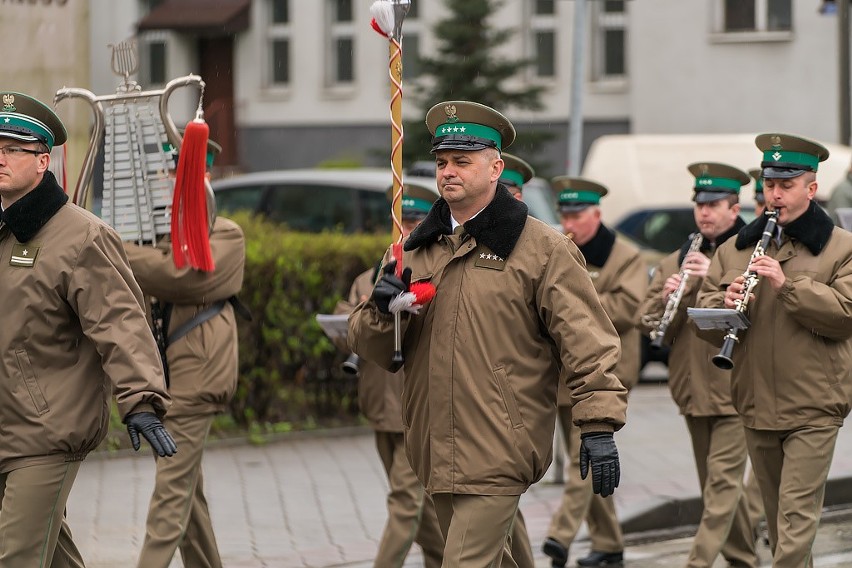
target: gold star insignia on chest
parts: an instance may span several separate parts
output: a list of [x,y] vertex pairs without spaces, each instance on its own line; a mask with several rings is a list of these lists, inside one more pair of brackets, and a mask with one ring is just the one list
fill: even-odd
[[486,268],[498,270],[504,270],[505,266],[505,259],[504,259],[497,255],[492,253],[486,249],[485,251],[479,253],[475,263],[475,267],[482,268]]
[[12,252],[9,264],[10,266],[19,267],[24,267],[28,268],[33,267],[40,248],[41,247],[21,244],[15,244],[12,248]]

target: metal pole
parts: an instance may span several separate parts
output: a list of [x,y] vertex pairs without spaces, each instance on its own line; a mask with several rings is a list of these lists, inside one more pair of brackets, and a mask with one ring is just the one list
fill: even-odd
[[[585,72],[586,16],[587,4],[586,0],[574,0],[571,91],[568,142],[568,174],[575,177],[579,175],[580,169],[583,131],[583,91]],[[553,460],[553,482],[559,484],[564,483],[565,446],[558,418],[554,437]]]
[[568,156],[568,174],[572,176],[579,175],[580,170],[583,130],[583,91],[585,72],[586,18],[587,4],[586,0],[575,0],[574,8],[571,91],[569,125]]
[[852,119],[850,115],[850,37],[849,14],[849,3],[845,0],[836,1],[837,8],[839,55],[839,109],[840,131],[840,144],[850,145],[850,128],[852,128]]

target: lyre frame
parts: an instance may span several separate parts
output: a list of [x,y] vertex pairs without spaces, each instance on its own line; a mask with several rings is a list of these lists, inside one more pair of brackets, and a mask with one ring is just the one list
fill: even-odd
[[64,99],[73,98],[81,98],[87,101],[92,109],[94,116],[94,124],[92,133],[80,173],[72,195],[72,201],[76,204],[84,206],[87,200],[97,154],[104,137],[104,109],[102,103],[114,101],[159,97],[159,110],[169,143],[179,152],[181,146],[182,138],[168,111],[168,104],[171,94],[180,87],[196,85],[202,94],[206,83],[197,75],[192,74],[169,81],[163,89],[145,91],[123,92],[110,95],[98,96],[84,88],[64,87],[58,90],[54,98],[54,106]]

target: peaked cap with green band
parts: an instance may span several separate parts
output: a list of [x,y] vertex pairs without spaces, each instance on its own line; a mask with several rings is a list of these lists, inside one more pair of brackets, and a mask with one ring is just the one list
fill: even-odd
[[565,176],[559,176],[551,179],[551,186],[558,194],[558,207],[560,212],[565,213],[577,212],[583,210],[592,205],[599,205],[601,198],[608,194],[608,188],[598,183],[584,178]]
[[[206,166],[208,169],[212,168],[215,158],[221,153],[222,149],[221,145],[211,139],[208,138],[206,153]],[[166,152],[173,152],[174,161],[176,166],[178,162],[179,154],[171,143],[168,142],[163,144],[163,150]],[[179,134],[183,137],[185,129],[179,129]]]
[[[425,217],[431,209],[433,203],[438,199],[439,195],[434,183],[431,187],[424,184],[409,182],[404,182],[403,188],[402,209],[402,216],[403,220],[419,220]],[[388,201],[392,201],[393,197],[393,184],[387,189],[386,194]]]
[[763,191],[763,184],[762,169],[760,168],[749,169],[749,174],[755,182],[754,192],[756,201],[763,203],[765,202],[765,197]]
[[755,144],[763,153],[763,160],[761,164],[764,179],[788,179],[797,177],[807,171],[817,172],[819,163],[826,160],[829,156],[829,151],[822,145],[813,141],[793,135],[777,133],[759,134],[755,140]]
[[0,137],[10,138],[26,142],[40,142],[46,145],[49,149],[64,144],[67,139],[67,132],[62,122],[53,110],[33,97],[21,93],[6,91],[0,91]]
[[505,164],[504,169],[500,177],[500,182],[506,185],[510,184],[522,189],[524,184],[531,180],[534,175],[534,169],[526,162],[518,157],[508,153],[503,153],[501,156]]
[[697,203],[709,203],[733,195],[738,195],[742,186],[750,182],[750,176],[738,168],[726,164],[713,162],[696,162],[688,166],[689,172],[695,177],[693,201]]
[[441,150],[452,149],[466,151],[477,151],[491,147],[501,151],[511,145],[516,135],[514,127],[506,117],[490,107],[470,101],[446,101],[434,105],[426,114],[426,124],[433,137],[431,154]]

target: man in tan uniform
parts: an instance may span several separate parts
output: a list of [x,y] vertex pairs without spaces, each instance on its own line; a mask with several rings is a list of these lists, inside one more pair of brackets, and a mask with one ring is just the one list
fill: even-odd
[[[440,568],[444,544],[433,503],[409,464],[404,448],[401,400],[403,384],[403,371],[392,373],[367,360],[360,360],[358,366],[358,394],[360,410],[369,421],[375,432],[377,450],[388,479],[389,489],[387,500],[388,517],[374,562],[375,568],[402,568],[413,541],[422,548],[425,568]],[[403,188],[402,211],[402,234],[404,240],[425,217],[438,195],[436,190],[407,182]],[[347,301],[338,303],[336,313],[351,313],[358,304],[369,298],[379,273],[378,267],[369,269],[358,276],[352,284]]]
[[[167,376],[173,403],[165,422],[183,450],[171,460],[156,459],[157,472],[146,523],[146,533],[138,561],[139,568],[168,568],[178,548],[186,567],[221,568],[222,564],[203,488],[202,460],[205,443],[214,417],[225,410],[235,391],[238,377],[237,328],[233,301],[242,286],[245,261],[245,241],[241,228],[228,218],[216,217],[210,236],[210,246],[215,268],[210,272],[175,267],[170,239],[164,239],[155,247],[124,243],[136,279],[146,296],[156,298],[164,314]],[[209,140],[207,155],[208,171],[220,149],[218,144]]]
[[[730,390],[730,372],[716,368],[708,361],[714,353],[713,347],[698,338],[695,327],[686,321],[686,309],[694,304],[716,248],[735,235],[744,224],[740,217],[739,190],[750,179],[746,173],[729,165],[708,162],[691,164],[688,169],[695,178],[693,201],[698,232],[678,250],[660,262],[640,311],[643,331],[653,336],[661,330],[659,322],[668,308],[672,316],[665,331],[664,342],[670,345],[668,386],[689,430],[702,493],[703,512],[688,560],[689,568],[711,567],[720,553],[733,566],[753,568],[756,564],[753,532],[748,519],[747,506],[742,490],[747,458],[743,425],[732,404]],[[677,306],[670,305],[672,294],[682,294]]]
[[140,448],[139,434],[144,436],[159,456],[171,456],[177,451],[174,442],[160,421],[170,403],[157,348],[146,321],[142,295],[129,266],[118,234],[96,216],[71,203],[49,169],[51,147],[65,143],[67,134],[56,114],[41,102],[21,93],[0,92],[0,275],[4,325],[0,327],[3,384],[0,395],[0,566],[7,568],[83,567],[83,563],[64,518],[66,503],[83,459],[102,441],[109,427],[109,396],[114,392],[119,414],[127,426],[134,449]]
[[[744,298],[744,272],[754,273],[758,281],[748,298],[746,312],[750,328],[740,332],[732,353],[732,398],[745,426],[745,436],[765,508],[775,568],[801,568],[813,565],[812,547],[821,515],[825,487],[838,431],[849,411],[852,391],[852,233],[836,227],[828,216],[813,200],[817,191],[816,173],[820,162],[828,158],[828,150],[814,142],[793,135],[770,133],[757,136],[756,145],[763,153],[764,192],[768,207],[778,213],[777,226],[764,251],[751,259],[767,225],[767,217],[757,218],[717,251],[697,301],[701,307],[734,309]],[[702,332],[721,346],[723,332]]]
[[395,276],[393,261],[386,267],[369,300],[361,304],[350,317],[349,343],[355,353],[388,369],[393,365],[395,309],[400,307],[411,282],[433,284],[436,295],[416,312],[399,312],[405,371],[402,406],[406,453],[415,472],[433,498],[445,543],[444,568],[515,567],[508,544],[521,493],[543,476],[551,460],[558,382],[568,381],[574,404],[574,420],[582,430],[581,471],[592,476],[593,491],[609,496],[618,484],[620,471],[613,433],[625,423],[626,391],[612,372],[619,358],[618,336],[603,310],[576,246],[549,226],[527,215],[527,207],[498,182],[505,165],[500,152],[516,138],[514,128],[505,116],[486,106],[466,101],[447,101],[434,106],[425,119],[432,133],[440,198],[406,242],[402,277]]
[[[621,338],[621,355],[615,374],[629,391],[638,381],[640,362],[640,333],[637,327],[637,311],[647,288],[647,268],[637,247],[618,237],[601,222],[600,200],[607,194],[607,188],[593,181],[575,177],[561,176],[552,180],[552,186],[558,193],[558,203],[563,230],[579,248],[586,261],[586,266],[603,307]],[[569,549],[584,519],[588,523],[592,552],[577,561],[579,566],[620,566],[623,562],[624,542],[613,499],[594,495],[588,479],[582,480],[579,474],[579,456],[580,430],[573,424],[570,400],[570,393],[564,385],[559,386],[559,420],[570,461],[561,504],[553,516],[543,547],[543,552],[551,558],[553,567],[566,566]]]

